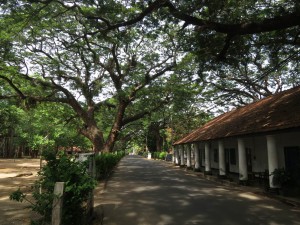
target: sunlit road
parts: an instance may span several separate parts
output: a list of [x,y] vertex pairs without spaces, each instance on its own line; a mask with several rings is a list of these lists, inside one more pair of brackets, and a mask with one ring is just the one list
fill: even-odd
[[103,225],[190,225],[194,224],[215,225],[238,225],[253,224],[270,225],[285,224],[287,225],[300,224],[300,212],[296,209],[274,200],[247,192],[238,191],[212,182],[204,180],[196,176],[189,175],[165,162],[144,159],[137,156],[127,156],[120,163],[116,171],[108,183],[106,190],[101,196],[101,205],[96,207],[96,211],[103,210]]

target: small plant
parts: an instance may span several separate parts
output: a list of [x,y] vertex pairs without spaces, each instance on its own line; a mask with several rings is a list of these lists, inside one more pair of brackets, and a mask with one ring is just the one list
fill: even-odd
[[164,160],[165,160],[166,157],[168,153],[166,152],[160,152],[159,155],[159,159]]
[[270,175],[273,175],[273,180],[272,178],[273,185],[282,187],[286,185],[289,182],[290,178],[289,174],[288,174],[284,168],[278,168],[274,170]]
[[34,199],[31,203],[26,197],[19,189],[10,195],[10,199],[22,202],[24,199],[30,202],[32,210],[38,213],[42,216],[42,219],[38,221],[32,222],[32,224],[41,224],[39,225],[47,224],[51,221],[52,207],[52,202],[55,197],[53,193],[55,184],[57,182],[65,182],[64,199],[62,213],[62,224],[67,225],[80,225],[84,223],[85,213],[86,209],[84,204],[87,200],[91,191],[95,188],[96,182],[88,173],[86,163],[76,162],[71,158],[61,151],[58,156],[58,158],[53,150],[47,150],[43,152],[43,157],[47,162],[46,164],[39,173],[39,180],[35,182],[32,195]]
[[166,157],[168,153],[166,152],[154,152],[153,151],[152,156],[154,159],[158,159],[165,160]]
[[20,187],[17,191],[13,192],[10,196],[10,200],[14,200],[19,202],[23,202],[25,200],[33,205],[33,203],[31,201],[26,198],[26,194],[23,193],[20,189]]

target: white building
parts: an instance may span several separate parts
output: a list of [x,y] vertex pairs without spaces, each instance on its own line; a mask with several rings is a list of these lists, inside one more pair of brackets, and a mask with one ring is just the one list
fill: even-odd
[[[202,168],[206,173],[210,173],[212,169],[217,169],[220,176],[225,176],[229,173],[237,173],[241,182],[246,182],[252,176],[262,175],[267,172],[269,180],[269,184],[271,188],[279,187],[273,183],[271,173],[277,168],[285,168],[292,175],[294,179],[300,179],[300,86],[292,89],[273,95],[243,107],[238,108],[215,118],[203,126],[197,129],[174,143],[175,155],[174,159],[175,163],[198,169]],[[190,159],[191,152],[193,152],[194,160]],[[186,154],[186,160],[183,158]]]

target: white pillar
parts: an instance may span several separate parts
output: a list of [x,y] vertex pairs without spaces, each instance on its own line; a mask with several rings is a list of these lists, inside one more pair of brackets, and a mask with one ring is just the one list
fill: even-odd
[[247,162],[246,157],[246,150],[245,146],[244,141],[243,139],[238,139],[238,149],[239,167],[239,173],[240,175],[239,179],[240,181],[244,181],[248,180]]
[[200,163],[199,159],[200,159],[199,155],[200,155],[199,151],[199,147],[198,144],[193,144],[194,146],[194,150],[195,164],[195,170],[200,170]]
[[172,163],[175,164],[175,146],[173,146],[173,150],[172,159]]
[[206,173],[210,173],[211,171],[210,155],[210,148],[209,143],[205,143],[205,171]]
[[[269,174],[271,174],[274,170],[278,168],[278,156],[276,146],[276,141],[274,137],[275,136],[269,135],[267,137],[267,144],[268,160],[268,164]],[[271,188],[279,188],[279,186],[273,184],[273,175],[270,175],[269,180],[270,189]]]
[[174,150],[175,160],[175,164],[178,165],[179,163],[179,146],[176,145]]
[[192,145],[188,144],[186,146],[187,162],[187,168],[190,168],[191,166],[191,146]]
[[57,197],[53,199],[52,208],[52,224],[55,225],[59,225],[61,224],[62,212],[63,202],[64,186],[65,186],[64,182],[56,182],[55,185],[54,189],[54,193]]
[[184,166],[185,165],[184,154],[184,146],[180,146],[180,166]]
[[219,141],[218,143],[219,155],[219,175],[221,176],[225,176],[226,174],[226,170],[225,157],[225,153],[223,141]]

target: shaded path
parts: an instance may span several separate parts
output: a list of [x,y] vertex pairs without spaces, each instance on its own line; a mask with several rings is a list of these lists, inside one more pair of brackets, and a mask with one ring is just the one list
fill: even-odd
[[226,225],[249,224],[261,224],[268,225],[287,224],[291,225],[296,224],[300,224],[300,211],[290,207],[274,200],[247,192],[238,191],[231,188],[222,186],[210,181],[204,180],[196,176],[187,174],[183,171],[175,168],[171,165],[165,162],[161,161],[148,160],[137,156],[128,156],[123,158],[100,198],[101,205],[96,206],[95,211],[103,214],[103,225],[184,225],[201,224],[210,225],[222,224]]

